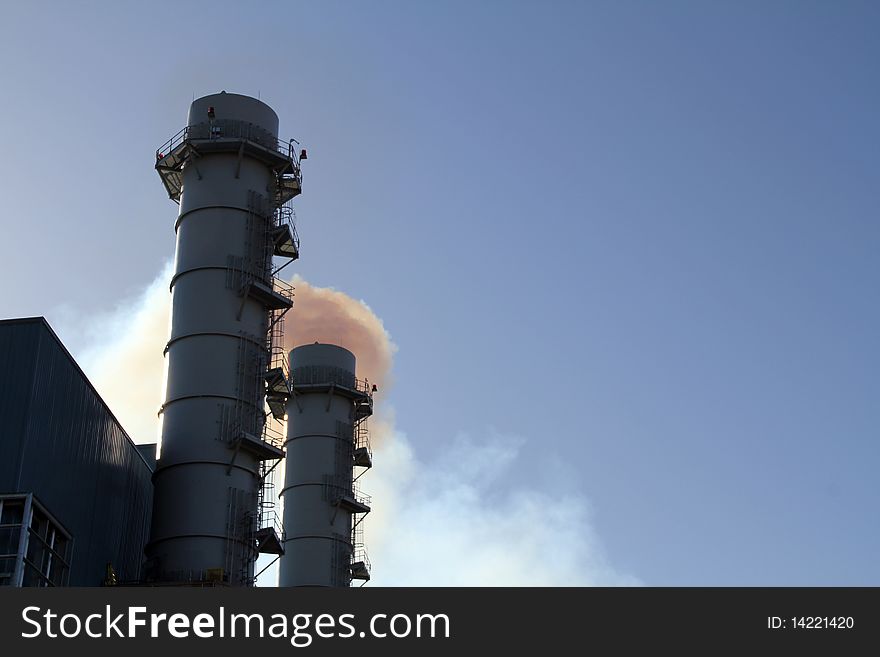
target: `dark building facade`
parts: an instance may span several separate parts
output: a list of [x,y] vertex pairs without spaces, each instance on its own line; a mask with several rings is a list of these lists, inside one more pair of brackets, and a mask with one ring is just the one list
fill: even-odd
[[99,586],[106,581],[133,582],[140,578],[144,546],[148,538],[152,500],[151,447],[134,444],[43,317],[0,321],[0,585],[23,586]]

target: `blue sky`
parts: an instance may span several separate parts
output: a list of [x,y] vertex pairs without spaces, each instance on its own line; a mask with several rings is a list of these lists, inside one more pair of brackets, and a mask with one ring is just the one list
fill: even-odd
[[[191,98],[222,90],[259,96],[278,111],[283,138],[297,137],[309,151],[298,212],[303,258],[292,266],[307,280],[367,301],[399,345],[389,403],[424,463],[443,462],[455,437],[511,436],[522,442],[516,464],[492,482],[501,492],[514,481],[558,497],[575,493],[590,500],[591,523],[614,567],[652,585],[759,584],[880,584],[878,346],[878,200],[880,7],[870,2],[485,2],[161,3],[4,3],[0,32],[3,145],[0,316],[46,314],[52,323],[108,312],[150,284],[174,252],[174,210],[152,168],[154,150],[183,126]],[[85,336],[60,334],[76,353]]]

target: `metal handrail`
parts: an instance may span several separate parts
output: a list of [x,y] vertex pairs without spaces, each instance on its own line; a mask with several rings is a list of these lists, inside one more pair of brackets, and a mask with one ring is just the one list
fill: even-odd
[[351,538],[351,544],[352,548],[351,555],[351,563],[353,564],[359,561],[364,563],[369,573],[372,570],[370,561],[367,552],[364,537],[364,532],[362,523],[358,522],[352,529]]
[[370,439],[370,434],[367,422],[367,418],[364,418],[355,424],[354,429],[354,439],[353,441],[355,449],[361,448],[365,448],[372,458],[372,453]]
[[295,222],[296,214],[289,200],[277,209],[275,226],[281,227],[286,224],[290,227],[295,246],[298,250],[300,246],[300,242]]
[[285,535],[282,523],[281,523],[275,499],[275,470],[271,468],[267,469],[265,463],[261,467],[262,484],[260,490],[259,513],[259,528],[271,527],[275,530],[280,539],[284,539]]
[[243,139],[262,146],[270,148],[290,159],[294,165],[295,174],[299,179],[300,159],[295,144],[299,145],[295,139],[283,141],[258,126],[248,122],[231,119],[225,119],[189,125],[180,130],[156,150],[156,160],[159,161],[171,153],[184,142],[191,140],[209,140],[221,138]]
[[354,549],[352,553],[351,559],[351,563],[363,562],[368,572],[372,571],[371,565],[366,548],[362,546]]
[[275,317],[267,335],[267,348],[269,352],[269,369],[280,368],[285,377],[289,381],[290,376],[288,356],[283,343],[283,338],[284,332],[283,327],[284,319],[282,311],[275,311],[279,316]]
[[363,393],[372,398],[373,393],[372,386],[367,378],[361,379],[355,378],[355,391]]
[[362,492],[357,481],[352,483],[351,491],[353,496],[357,501],[366,506],[371,507],[372,501],[371,496]]
[[156,159],[159,160],[163,159],[166,155],[170,154],[181,142],[185,140],[188,129],[188,127],[184,127],[156,150]]
[[295,287],[291,284],[278,277],[273,277],[273,285],[276,292],[277,292],[286,298],[292,300],[295,295]]
[[282,448],[285,440],[284,434],[280,431],[271,427],[268,420],[264,426],[263,435],[263,441],[275,447]]

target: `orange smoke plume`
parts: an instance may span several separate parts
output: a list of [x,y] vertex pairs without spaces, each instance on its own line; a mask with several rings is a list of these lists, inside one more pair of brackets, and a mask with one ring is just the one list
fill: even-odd
[[378,385],[381,391],[391,386],[390,374],[393,356],[396,348],[384,326],[382,321],[366,304],[332,288],[316,287],[296,276],[291,282],[295,289],[294,306],[287,316],[285,326],[285,347],[287,351],[297,346],[315,342],[332,343],[350,350],[357,358],[358,376]]

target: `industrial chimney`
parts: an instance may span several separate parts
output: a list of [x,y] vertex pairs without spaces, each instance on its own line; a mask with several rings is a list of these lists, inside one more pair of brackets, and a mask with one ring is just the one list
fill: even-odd
[[366,419],[373,413],[372,388],[365,380],[355,378],[355,356],[348,350],[335,345],[317,343],[296,347],[290,354],[293,385],[287,408],[287,432],[284,488],[282,492],[286,538],[280,564],[279,586],[349,586],[353,579],[367,581],[370,577],[370,564],[363,546],[362,521],[370,509],[370,500],[359,492],[357,480],[372,464]]
[[279,421],[283,420],[289,389],[286,357],[282,345],[282,318],[292,304],[292,289],[276,278],[275,256],[288,263],[299,256],[290,200],[301,192],[299,156],[293,142],[278,141],[278,118],[273,109],[255,98],[222,92],[193,101],[186,127],[156,152],[156,168],[169,195],[180,207],[175,226],[177,238],[175,269],[171,284],[172,310],[170,338],[166,346],[167,386],[162,415],[161,455],[155,472],[151,539],[147,547],[146,579],[164,583],[248,586],[254,583],[254,563],[259,552],[281,553],[284,537],[275,518],[271,471],[283,456]]

